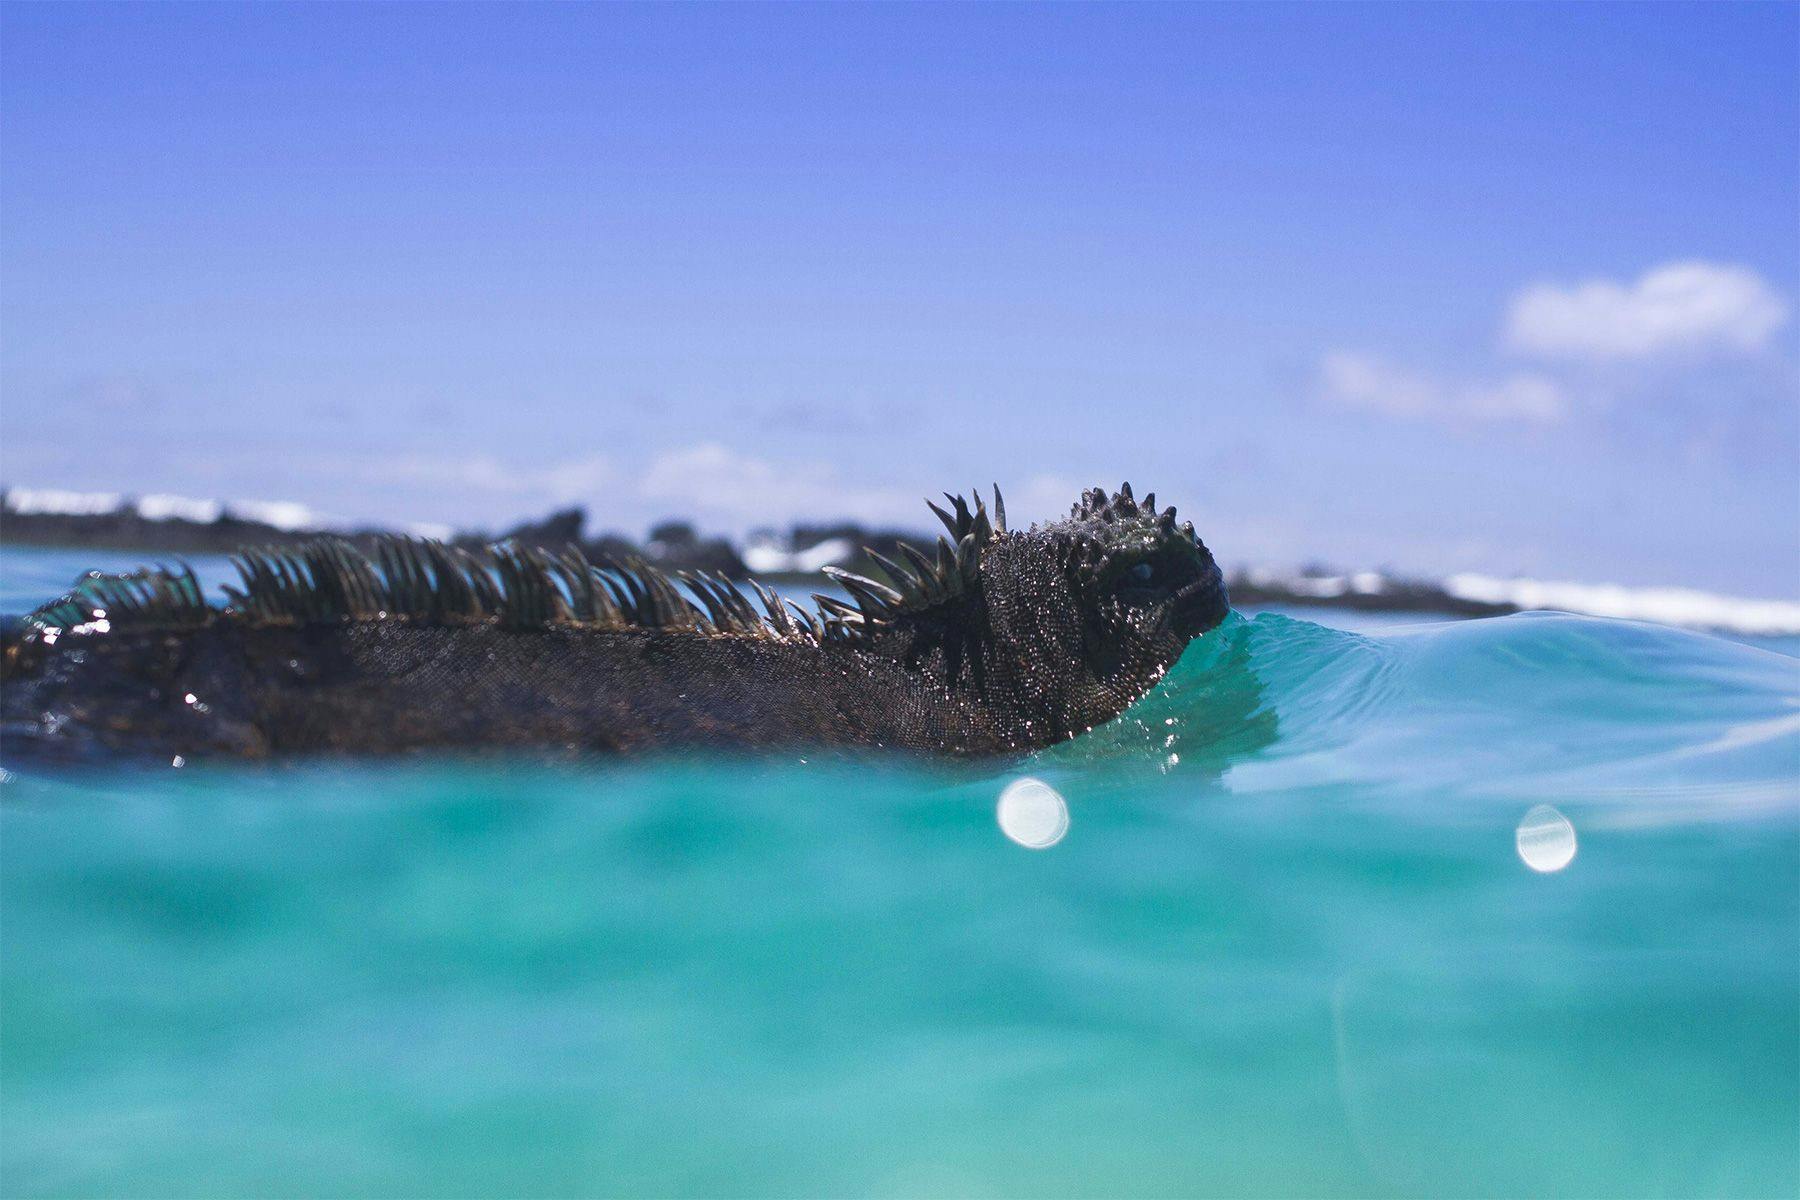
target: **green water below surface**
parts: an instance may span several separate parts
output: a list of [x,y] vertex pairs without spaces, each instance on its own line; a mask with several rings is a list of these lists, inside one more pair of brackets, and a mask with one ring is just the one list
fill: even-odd
[[[572,767],[447,761],[52,773],[15,763],[0,787],[0,1190],[9,1195],[1793,1195],[1800,1190],[1800,660],[1764,649],[1648,626],[1543,615],[1351,632],[1271,613],[1230,619],[1124,720],[1026,762],[950,772],[891,762],[701,761]],[[1067,836],[1040,851],[1010,841],[995,818],[1001,789],[1030,775],[1067,801]],[[1568,821],[1525,849],[1552,871],[1521,858],[1518,825],[1543,804]]]

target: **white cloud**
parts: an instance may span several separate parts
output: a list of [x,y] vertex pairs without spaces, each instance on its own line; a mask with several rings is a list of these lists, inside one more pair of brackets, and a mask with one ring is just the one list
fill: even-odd
[[1517,374],[1492,384],[1481,384],[1465,387],[1459,394],[1461,405],[1469,415],[1485,419],[1504,420],[1515,419],[1544,423],[1558,422],[1567,414],[1563,390],[1552,380],[1537,374]]
[[[764,525],[782,527],[796,522],[845,520],[929,532],[939,527],[925,505],[928,498],[943,503],[936,492],[917,489],[914,481],[898,487],[849,479],[830,462],[774,462],[743,453],[715,441],[664,452],[651,460],[640,477],[623,485],[644,504],[672,515],[693,517],[709,527],[741,531]],[[1083,490],[1082,485],[1059,475],[1037,474],[1003,486],[1009,524],[1016,528],[1064,516]],[[991,499],[992,479],[965,481]],[[902,478],[913,472],[890,464],[887,471]],[[952,481],[948,490],[969,494]]]
[[593,456],[528,467],[513,466],[488,455],[462,456],[441,456],[413,454],[390,459],[358,462],[358,473],[370,476],[489,493],[543,497],[560,504],[586,498],[617,479],[618,473],[606,458]]
[[619,473],[605,457],[593,455],[552,464],[536,472],[537,483],[558,502],[569,502],[591,496],[617,479]]
[[1755,272],[1747,268],[1689,260],[1654,267],[1629,285],[1600,278],[1569,286],[1543,282],[1526,287],[1513,298],[1506,320],[1505,341],[1511,349],[1543,357],[1609,361],[1645,358],[1672,353],[1744,353],[1761,349],[1788,318],[1788,304]]
[[1550,378],[1534,374],[1517,374],[1492,382],[1450,384],[1361,353],[1341,351],[1325,355],[1320,371],[1321,395],[1328,403],[1404,419],[1519,421],[1548,424],[1562,420],[1568,409],[1562,389]]
[[645,500],[667,506],[670,513],[723,523],[737,530],[763,524],[779,526],[796,521],[855,520],[865,522],[901,522],[917,526],[923,507],[918,496],[908,491],[846,482],[832,465],[825,463],[772,463],[713,441],[663,453],[652,459],[632,489]]
[[1441,407],[1441,394],[1435,386],[1422,378],[1362,354],[1340,351],[1327,354],[1321,366],[1322,393],[1325,399],[1341,406],[1368,410],[1399,417],[1417,417],[1431,415]]

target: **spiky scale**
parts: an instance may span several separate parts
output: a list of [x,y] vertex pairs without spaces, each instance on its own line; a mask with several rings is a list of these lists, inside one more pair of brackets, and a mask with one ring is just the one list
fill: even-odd
[[979,490],[974,490],[975,502],[974,516],[971,525],[978,544],[984,544],[992,538],[994,530]]
[[965,584],[972,584],[978,579],[980,556],[980,549],[975,534],[971,531],[959,544],[957,550],[957,563],[959,572]]
[[927,505],[945,527],[952,537],[958,536],[958,529],[956,520],[950,513],[933,502],[927,499]]
[[787,609],[777,594],[759,581],[752,580],[751,583],[764,607],[770,625],[776,634],[789,637],[794,631],[793,624],[787,613]]
[[917,595],[922,594],[922,581],[911,572],[873,549],[865,546],[862,552],[880,566],[888,574],[895,585],[902,600],[910,601]]
[[711,625],[717,628],[730,629],[730,617],[711,587],[711,581],[693,573],[685,571],[678,571],[677,576],[701,604]]
[[917,577],[922,581],[928,581],[936,575],[936,569],[931,559],[908,542],[899,542],[898,547],[899,551],[911,562],[916,569]]
[[847,588],[864,590],[879,600],[889,604],[898,604],[902,598],[899,592],[874,580],[835,566],[826,566],[824,572]]

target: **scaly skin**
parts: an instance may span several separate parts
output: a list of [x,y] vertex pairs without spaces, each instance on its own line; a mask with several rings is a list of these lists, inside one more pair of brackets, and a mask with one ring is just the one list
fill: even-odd
[[792,612],[764,592],[766,616],[723,580],[682,577],[694,599],[642,563],[593,565],[500,546],[484,559],[428,543],[387,541],[371,563],[341,542],[322,539],[295,556],[252,551],[239,559],[244,581],[225,609],[207,608],[190,573],[96,578],[27,619],[25,635],[6,648],[0,715],[9,752],[207,757],[527,748],[588,754],[679,750],[870,749],[965,757],[1012,754],[1046,747],[1112,719],[1151,688],[1193,639],[1222,621],[1228,605],[1217,565],[1189,527],[1134,500],[1128,484],[1113,496],[1090,490],[1064,521],[1009,533],[997,491],[994,515],[953,498],[935,560],[910,550],[911,569],[883,561],[893,586],[835,571],[857,605],[821,598],[817,613]]

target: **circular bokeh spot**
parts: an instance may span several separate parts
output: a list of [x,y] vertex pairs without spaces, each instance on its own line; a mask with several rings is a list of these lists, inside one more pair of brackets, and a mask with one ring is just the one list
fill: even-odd
[[1044,849],[1054,845],[1066,835],[1070,822],[1066,801],[1056,790],[1040,780],[1028,777],[1013,781],[1001,792],[996,809],[996,818],[1003,833],[1014,842],[1031,849]]
[[1577,836],[1572,824],[1555,806],[1538,805],[1528,811],[1517,826],[1515,840],[1518,854],[1522,861],[1535,872],[1546,873],[1563,870],[1577,854]]

